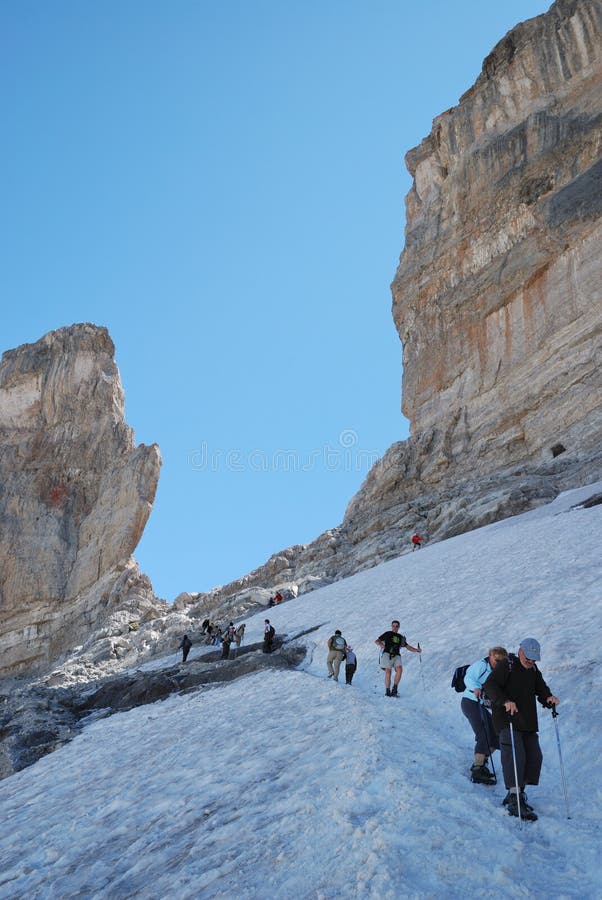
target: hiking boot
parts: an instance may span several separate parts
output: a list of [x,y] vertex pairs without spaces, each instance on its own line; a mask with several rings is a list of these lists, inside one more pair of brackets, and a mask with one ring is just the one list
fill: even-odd
[[490,785],[496,784],[496,780],[492,774],[487,769],[484,765],[479,765],[473,764],[471,768],[471,782],[476,783]]
[[[529,811],[533,811],[533,807],[527,802],[528,800],[526,793],[521,790],[520,795],[521,804]],[[516,797],[515,793],[513,791],[509,791],[503,801],[503,805],[507,806],[511,797]]]
[[538,817],[531,806],[523,802],[521,797],[520,801],[516,793],[510,791],[502,803],[507,807],[508,814],[515,817],[519,817],[519,801],[520,803],[520,815],[521,819],[529,821],[536,821]]
[[398,696],[398,690],[397,685],[394,685],[392,689],[391,690],[391,696],[396,697]]
[[385,696],[390,697],[392,696],[391,691],[389,688],[387,688],[385,694]]

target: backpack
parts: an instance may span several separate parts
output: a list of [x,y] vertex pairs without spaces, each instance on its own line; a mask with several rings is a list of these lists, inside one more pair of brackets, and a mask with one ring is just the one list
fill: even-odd
[[331,641],[331,646],[332,650],[344,651],[346,646],[346,642],[344,638],[340,635],[334,635]]
[[269,638],[273,638],[275,635],[275,630],[274,626],[270,625],[269,629],[267,633],[269,637]]
[[455,689],[456,692],[463,692],[466,688],[465,684],[464,677],[468,668],[470,664],[458,666],[454,671],[451,683],[451,687]]
[[[466,672],[470,666],[470,664],[458,666],[454,671],[451,683],[451,688],[452,686],[456,692],[463,692],[466,688],[464,679]],[[488,663],[488,658],[484,658],[483,662]]]

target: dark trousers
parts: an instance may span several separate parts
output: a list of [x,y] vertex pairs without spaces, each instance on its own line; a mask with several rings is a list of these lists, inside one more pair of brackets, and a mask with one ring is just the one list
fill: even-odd
[[352,682],[353,676],[357,668],[357,664],[346,664],[345,669],[346,684],[351,684]]
[[495,749],[499,749],[499,744],[498,739],[493,729],[492,718],[490,714],[479,702],[463,697],[461,703],[461,710],[469,722],[475,736],[475,744],[474,753],[490,756],[490,748]]
[[263,647],[263,653],[271,653],[272,651],[272,638],[266,638],[268,637],[264,638]]
[[[516,764],[519,786],[522,791],[526,784],[534,785],[538,784],[543,759],[537,732],[524,732],[514,729],[514,741],[516,756]],[[502,767],[506,789],[515,787],[515,779],[510,728],[506,727],[499,732]]]
[[222,641],[222,652],[221,659],[228,659],[230,648],[230,642]]
[[182,662],[185,662],[188,656],[190,649],[190,647],[183,647],[182,650],[182,656],[183,654]]

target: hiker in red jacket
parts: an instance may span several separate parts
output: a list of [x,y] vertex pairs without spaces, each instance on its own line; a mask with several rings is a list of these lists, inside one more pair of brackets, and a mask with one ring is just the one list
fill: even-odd
[[421,544],[425,539],[417,533],[414,533],[411,539],[412,545],[412,552],[416,549],[420,549]]

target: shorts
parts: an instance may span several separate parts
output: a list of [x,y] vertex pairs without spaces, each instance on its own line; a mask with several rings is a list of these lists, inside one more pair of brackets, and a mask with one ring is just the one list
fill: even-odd
[[380,665],[381,669],[385,670],[390,669],[397,668],[397,667],[401,668],[402,666],[401,656],[398,654],[392,656],[388,653],[384,652],[381,654]]

